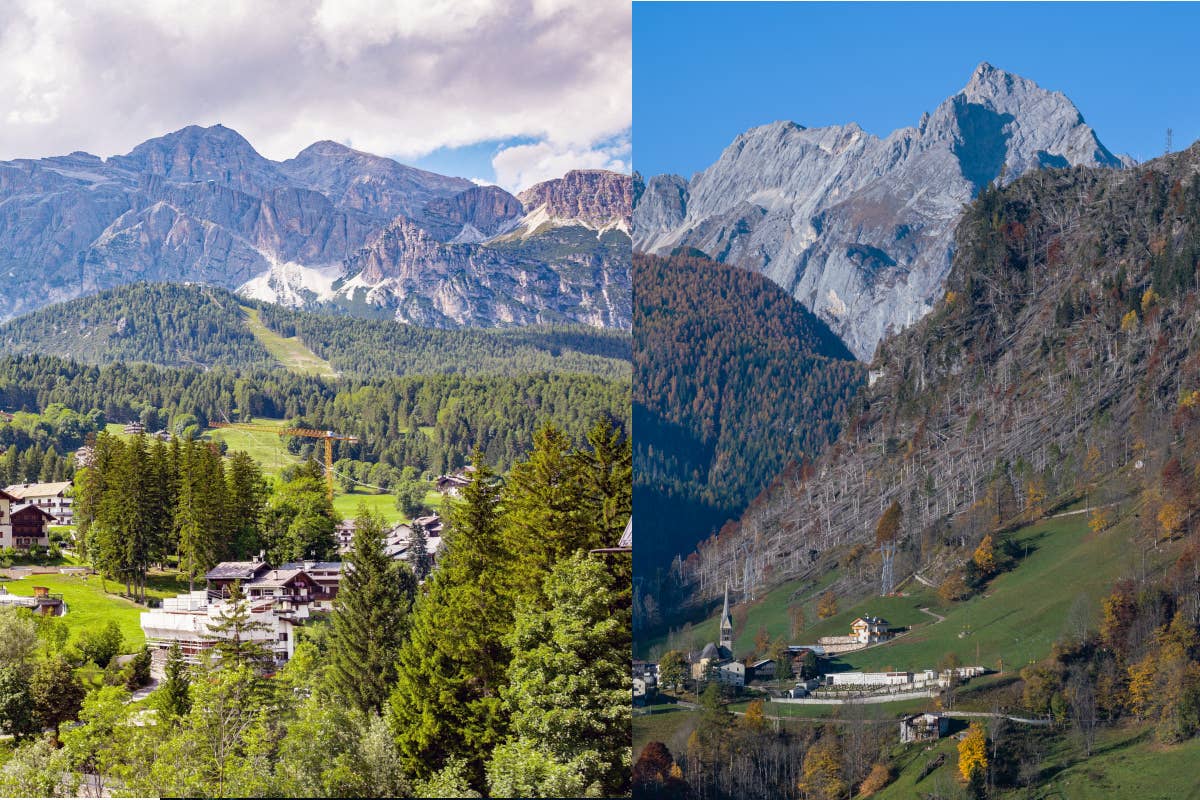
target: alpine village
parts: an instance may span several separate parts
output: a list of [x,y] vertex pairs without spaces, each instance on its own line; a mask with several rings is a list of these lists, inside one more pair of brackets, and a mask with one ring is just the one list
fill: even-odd
[[1110,153],[1067,97],[983,62],[962,90],[911,126],[880,139],[852,124],[813,129],[782,122],[748,130],[695,176],[635,176],[634,475],[639,537],[634,587],[634,792],[672,798],[1174,798],[1194,795],[1200,732],[1200,143],[1139,163]]
[[219,126],[184,128],[107,159],[83,153],[0,164],[0,408],[0,793],[5,796],[358,797],[561,797],[630,795],[631,505],[631,178],[602,170],[577,170],[514,194],[322,141],[284,162],[266,159],[238,132]]

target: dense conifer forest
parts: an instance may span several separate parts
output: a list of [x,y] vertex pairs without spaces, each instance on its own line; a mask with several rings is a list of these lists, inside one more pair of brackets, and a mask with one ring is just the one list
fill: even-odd
[[630,340],[628,332],[579,326],[441,330],[390,322],[310,313],[242,298],[220,288],[192,285],[138,283],[125,286],[43,309],[0,325],[0,350],[13,354],[52,354],[97,364],[142,362],[164,366],[211,368],[267,369],[281,364],[254,332],[251,312],[256,312],[266,330],[287,339],[294,337],[341,374],[376,377],[447,373],[515,376],[535,372],[584,373],[616,378],[629,376]]
[[639,547],[639,566],[661,567],[676,553],[688,551],[715,527],[734,515],[789,463],[811,457],[836,436],[838,423],[866,372],[829,328],[770,280],[757,273],[685,254],[668,258],[635,255],[635,380],[634,411],[636,482],[641,524],[664,534]]
[[332,429],[361,437],[358,444],[338,442],[334,456],[437,473],[466,465],[470,453],[477,448],[494,468],[504,470],[526,452],[536,428],[553,423],[578,442],[595,419],[606,416],[628,430],[630,384],[586,375],[538,373],[513,377],[441,375],[384,379],[330,381],[281,370],[257,370],[162,368],[142,364],[91,366],[50,356],[10,356],[0,359],[0,410],[35,412],[57,404],[86,416],[96,411],[108,422],[144,421],[150,430],[166,428],[177,434],[197,433],[215,422],[263,417],[284,418],[302,426]]

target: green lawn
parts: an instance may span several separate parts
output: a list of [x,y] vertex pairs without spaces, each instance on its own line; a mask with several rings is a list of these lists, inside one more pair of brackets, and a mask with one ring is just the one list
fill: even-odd
[[[999,798],[1062,798],[1066,800],[1113,800],[1117,798],[1138,798],[1144,800],[1200,800],[1200,785],[1196,781],[1195,765],[1200,757],[1200,739],[1193,739],[1179,745],[1167,747],[1155,743],[1150,732],[1134,728],[1100,730],[1092,757],[1085,760],[1077,743],[1068,735],[1059,735],[1044,739],[1047,749],[1035,795],[1013,788],[996,791],[993,796]],[[897,800],[930,795],[957,796],[961,786],[957,770],[957,739],[947,738],[928,749],[917,744],[897,749],[896,765],[899,771],[895,781],[875,796],[881,800]],[[917,778],[925,764],[934,760],[940,754],[945,754],[945,762],[918,783]]]
[[[62,618],[74,636],[79,631],[104,625],[111,619],[117,622],[124,636],[125,652],[134,652],[145,642],[140,626],[140,614],[146,608],[117,595],[123,588],[111,581],[106,582],[108,594],[102,589],[100,577],[96,575],[84,577],[46,574],[32,576],[18,580],[6,581],[2,584],[10,594],[32,596],[34,586],[46,586],[53,594],[61,594],[68,608],[68,613]],[[179,581],[172,576],[154,575],[150,577],[147,595],[161,599],[186,591],[186,583]]]
[[248,423],[239,423],[239,428],[222,428],[205,430],[205,434],[215,441],[224,441],[230,451],[244,451],[257,461],[267,475],[277,476],[285,467],[301,463],[301,458],[287,450],[284,437],[278,436],[277,429],[287,426],[287,420],[268,418],[258,418]]
[[645,744],[651,741],[663,741],[673,753],[679,753],[686,749],[687,738],[695,728],[699,721],[699,713],[688,709],[671,706],[656,706],[653,714],[640,715],[633,716],[633,751],[635,760]]
[[1155,742],[1150,731],[1135,729],[1101,730],[1091,758],[1085,760],[1075,744],[1067,738],[1060,738],[1044,764],[1040,785],[1043,797],[1061,797],[1073,800],[1110,800],[1114,798],[1140,798],[1144,800],[1195,800],[1200,798],[1200,785],[1197,781],[1196,765],[1200,759],[1200,739],[1193,739],[1175,746],[1164,746]]
[[1129,565],[1129,533],[1122,525],[1097,535],[1088,530],[1086,514],[1041,521],[1015,534],[1018,545],[1029,547],[1029,553],[1014,569],[993,579],[983,594],[944,610],[945,622],[923,625],[890,644],[844,655],[840,661],[854,669],[873,670],[893,665],[902,669],[932,668],[945,653],[954,652],[963,663],[996,668],[1002,658],[1005,670],[1021,668],[1048,655],[1054,642],[1065,634],[1072,607],[1082,595],[1096,614],[1100,599]]
[[259,309],[242,306],[249,329],[271,355],[285,367],[296,372],[331,378],[335,378],[339,375],[328,362],[315,354],[297,337],[285,338],[270,330],[262,323]]
[[[763,702],[763,713],[770,717],[820,718],[843,716],[848,706],[842,704],[799,704],[772,702]],[[934,698],[915,698],[886,703],[866,704],[860,707],[869,718],[891,718],[932,709]],[[730,704],[729,711],[744,712],[752,701],[748,700]]]

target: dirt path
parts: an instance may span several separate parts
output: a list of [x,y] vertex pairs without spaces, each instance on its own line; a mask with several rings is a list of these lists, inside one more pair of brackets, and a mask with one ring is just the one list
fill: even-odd
[[932,612],[928,607],[924,607],[919,609],[922,612],[926,614],[935,618],[935,622],[930,624],[936,624],[941,622],[945,620],[945,617],[934,612]]

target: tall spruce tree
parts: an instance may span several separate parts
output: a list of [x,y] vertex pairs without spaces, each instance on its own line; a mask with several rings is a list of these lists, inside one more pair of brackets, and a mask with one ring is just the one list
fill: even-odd
[[246,452],[237,451],[230,454],[227,474],[231,536],[227,554],[230,558],[244,559],[258,552],[262,545],[262,520],[269,492],[260,467]]
[[240,582],[233,582],[229,596],[213,622],[207,624],[208,630],[204,637],[212,643],[212,649],[220,656],[220,667],[237,666],[248,666],[258,670],[266,669],[272,662],[273,656],[261,637],[254,634],[269,631],[268,624],[251,618],[250,606],[241,589]]
[[384,552],[384,520],[363,507],[356,519],[352,547],[335,604],[330,641],[330,683],[337,693],[359,711],[378,713],[383,707],[395,678],[397,656],[405,635],[407,620],[416,590],[416,578],[406,564],[390,560]]
[[476,454],[473,479],[447,514],[446,553],[414,605],[409,636],[400,649],[396,684],[388,701],[389,722],[408,771],[424,780],[459,758],[466,764],[475,787],[482,788],[484,762],[491,749],[502,740],[508,723],[499,693],[510,656],[503,639],[512,626],[513,602],[505,587],[510,560],[500,538],[500,487],[481,456]]
[[190,682],[187,665],[184,660],[179,643],[177,641],[172,643],[165,668],[164,680],[156,693],[159,712],[175,719],[186,715],[190,709],[190,697],[189,692]]
[[409,540],[407,555],[407,562],[417,580],[422,581],[427,577],[432,567],[432,559],[428,552],[426,532],[424,526],[413,521],[412,526],[412,533]]

